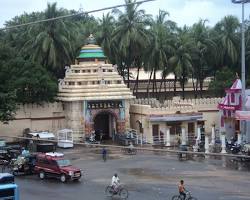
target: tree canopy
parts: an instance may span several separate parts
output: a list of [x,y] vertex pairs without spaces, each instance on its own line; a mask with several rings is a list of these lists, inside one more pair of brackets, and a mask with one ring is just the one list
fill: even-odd
[[[0,121],[6,121],[13,119],[18,103],[40,103],[54,101],[57,93],[57,79],[64,77],[64,66],[72,63],[89,34],[94,34],[98,43],[103,49],[110,63],[117,65],[119,72],[129,86],[131,74],[130,69],[136,66],[138,73],[133,91],[136,95],[140,68],[150,72],[148,85],[153,84],[154,98],[160,93],[169,73],[175,74],[174,87],[175,92],[177,81],[181,85],[183,98],[185,98],[185,85],[188,80],[192,80],[195,97],[202,94],[204,80],[209,77],[213,80],[210,85],[210,89],[214,91],[216,95],[223,96],[223,91],[234,77],[236,72],[240,73],[240,22],[235,16],[226,16],[212,27],[207,26],[207,19],[200,20],[189,27],[180,27],[173,21],[168,20],[169,12],[159,9],[159,14],[155,17],[147,14],[138,4],[129,4],[137,0],[125,0],[126,6],[121,10],[116,9],[98,19],[88,15],[78,15],[73,17],[51,21],[0,31]],[[6,22],[6,27],[71,14],[77,11],[58,8],[56,3],[48,3],[47,8],[41,12],[25,13]],[[246,28],[246,66],[250,65],[250,28],[248,22]],[[162,81],[159,87],[155,82],[157,70],[162,70]],[[246,70],[248,76],[250,71]]]

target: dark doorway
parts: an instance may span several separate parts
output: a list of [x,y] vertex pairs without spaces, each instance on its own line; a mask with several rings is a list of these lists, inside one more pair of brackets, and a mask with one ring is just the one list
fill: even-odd
[[157,124],[156,124],[152,125],[153,140],[154,142],[158,142],[159,140],[159,125]]
[[101,112],[99,115],[98,113],[94,119],[94,127],[96,136],[96,140],[101,140],[99,139],[106,140],[111,139],[114,135],[115,131],[116,123],[115,119],[111,113],[107,112]]

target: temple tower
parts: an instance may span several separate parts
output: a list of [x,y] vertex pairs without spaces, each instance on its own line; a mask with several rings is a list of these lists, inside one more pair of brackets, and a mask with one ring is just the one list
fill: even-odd
[[106,62],[106,57],[103,52],[101,47],[95,44],[95,38],[90,34],[86,44],[82,47],[79,55],[76,59],[76,64],[66,67],[65,78],[59,81],[59,88],[58,99],[62,101],[64,106],[66,126],[74,131],[74,139],[78,139],[83,136],[82,134],[87,135],[94,131],[101,133],[104,139],[113,138],[115,134],[122,134],[129,125],[129,99],[135,98],[129,88],[124,84],[123,79],[118,73],[115,66]]

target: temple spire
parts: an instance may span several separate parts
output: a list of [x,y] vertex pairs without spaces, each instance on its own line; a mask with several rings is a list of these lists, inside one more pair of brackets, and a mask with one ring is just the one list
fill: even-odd
[[96,44],[96,41],[94,36],[93,35],[93,34],[90,34],[86,41],[86,45],[90,44],[94,44],[92,45]]

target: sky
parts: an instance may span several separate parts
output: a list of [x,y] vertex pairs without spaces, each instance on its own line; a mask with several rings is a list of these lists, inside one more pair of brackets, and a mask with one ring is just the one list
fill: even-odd
[[[231,0],[155,0],[157,1],[147,2],[140,6],[140,8],[145,10],[147,14],[150,14],[154,16],[158,14],[159,9],[165,10],[170,13],[169,19],[175,21],[180,26],[186,25],[190,26],[196,22],[200,19],[208,19],[208,25],[212,26],[222,19],[225,15],[234,15],[241,19],[241,5],[231,3]],[[96,9],[101,8],[112,6],[124,3],[124,0],[0,0],[0,27],[4,27],[4,22],[9,20],[16,16],[25,13],[23,12],[29,13],[35,11],[43,11],[47,7],[47,3],[57,2],[58,7],[77,10],[81,9],[84,11],[88,11]],[[248,18],[250,14],[250,3],[245,5],[245,17]],[[102,17],[103,12],[100,12],[92,14],[96,17]]]

